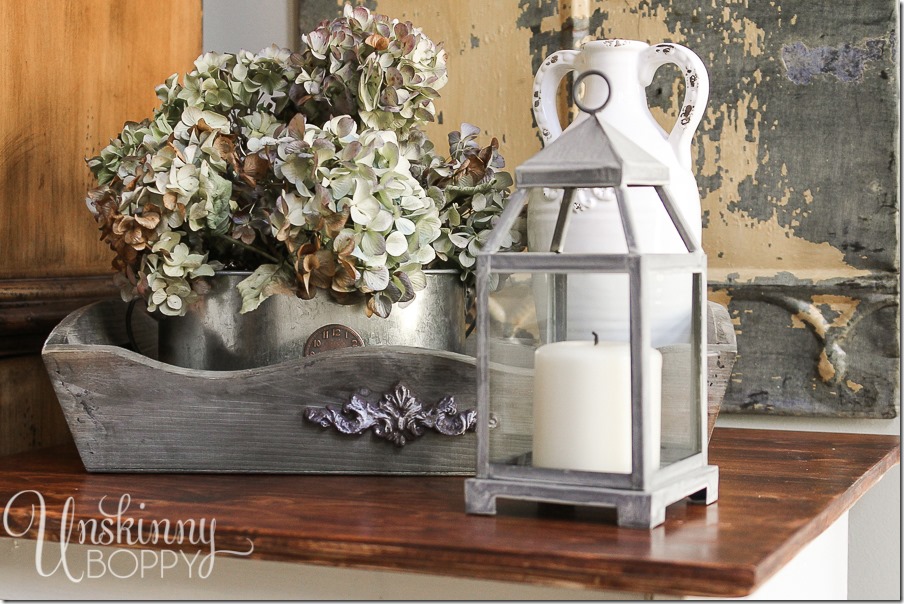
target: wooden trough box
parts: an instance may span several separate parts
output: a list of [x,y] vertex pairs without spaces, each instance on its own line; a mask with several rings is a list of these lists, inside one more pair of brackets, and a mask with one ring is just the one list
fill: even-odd
[[[476,448],[476,392],[475,359],[467,355],[412,347],[380,346],[341,349],[258,368],[233,371],[208,371],[183,368],[156,361],[156,323],[140,312],[134,318],[134,336],[145,356],[129,349],[125,323],[126,304],[115,300],[91,304],[70,314],[53,331],[44,345],[42,356],[85,467],[90,472],[171,472],[429,474],[474,475]],[[710,435],[736,354],[734,332],[725,307],[709,303],[709,369]],[[491,379],[511,381],[511,405],[517,406],[531,369],[491,365]],[[669,408],[663,407],[663,423],[668,421]]]

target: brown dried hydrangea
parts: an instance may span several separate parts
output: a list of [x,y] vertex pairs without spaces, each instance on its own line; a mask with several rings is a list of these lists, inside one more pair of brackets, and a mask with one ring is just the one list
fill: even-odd
[[[434,101],[446,81],[445,52],[410,23],[402,23],[360,8],[346,7],[343,17],[325,22],[306,36],[300,53],[272,47],[257,53],[203,54],[180,84],[176,74],[156,89],[161,105],[149,120],[127,123],[117,138],[87,163],[99,183],[86,198],[105,242],[111,247],[125,298],[139,297],[164,314],[179,315],[208,288],[204,280],[222,268],[253,271],[240,285],[245,313],[276,293],[290,293],[307,299],[326,293],[341,304],[366,300],[366,313],[387,316],[394,304],[410,300],[427,284],[422,270],[440,265],[457,267],[467,279],[476,254],[502,208],[512,179],[498,170],[503,164],[495,141],[481,149],[476,142],[477,129],[467,126],[451,136],[450,158],[439,157],[421,127],[435,117]],[[511,248],[518,248],[521,237],[514,233]]]

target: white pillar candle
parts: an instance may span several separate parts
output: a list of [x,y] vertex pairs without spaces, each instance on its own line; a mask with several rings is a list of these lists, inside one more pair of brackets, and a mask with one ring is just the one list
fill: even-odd
[[[533,445],[533,467],[630,474],[632,470],[631,361],[629,342],[563,341],[540,346],[535,353],[533,414],[534,420]],[[661,374],[662,356],[656,349],[650,349],[651,416],[647,418],[653,443],[647,449],[648,462],[657,469],[660,461]]]

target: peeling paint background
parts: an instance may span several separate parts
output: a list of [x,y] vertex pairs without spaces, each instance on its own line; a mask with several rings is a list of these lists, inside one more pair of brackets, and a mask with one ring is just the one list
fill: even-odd
[[[620,38],[684,44],[699,54],[710,71],[711,97],[692,150],[703,209],[704,243],[709,259],[710,298],[729,306],[738,334],[739,357],[722,411],[728,412],[857,417],[894,417],[899,400],[898,281],[898,82],[897,3],[893,0],[749,1],[633,0],[493,0],[489,2],[438,0],[374,0],[362,3],[382,13],[415,23],[436,41],[443,41],[449,54],[449,81],[438,104],[443,119],[428,130],[437,146],[464,120],[499,138],[510,169],[541,148],[529,107],[532,76],[545,56],[563,48],[578,48],[585,39]],[[662,68],[648,90],[652,113],[667,130],[675,120],[683,85],[676,69]],[[301,0],[301,31],[310,31],[319,20],[339,15],[343,3],[337,0]],[[562,93],[561,115],[568,113],[568,97]]]

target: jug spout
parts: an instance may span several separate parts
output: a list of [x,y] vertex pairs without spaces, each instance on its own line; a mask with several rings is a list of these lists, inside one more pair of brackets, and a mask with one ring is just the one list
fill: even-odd
[[639,81],[638,75],[641,53],[650,46],[643,42],[624,40],[598,40],[585,43],[580,54],[575,63],[579,73],[596,72],[602,73],[609,82],[609,86],[603,78],[588,77],[583,80],[583,88],[581,99],[584,105],[590,107],[600,106],[610,99],[602,115],[606,118],[606,111],[623,114],[634,109],[638,114],[647,107],[644,90]]

